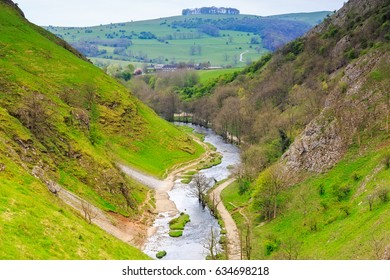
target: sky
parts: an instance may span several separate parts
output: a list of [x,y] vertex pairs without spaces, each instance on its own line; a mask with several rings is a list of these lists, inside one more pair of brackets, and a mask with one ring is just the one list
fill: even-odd
[[346,0],[137,0],[139,1],[131,0],[14,0],[24,12],[27,18],[35,24],[45,26],[49,25],[58,26],[90,26],[113,23],[135,21],[180,15],[183,9],[215,6],[218,7],[230,7],[239,9],[242,14],[249,14],[263,16],[288,13],[301,12],[324,11],[332,11],[340,9]]

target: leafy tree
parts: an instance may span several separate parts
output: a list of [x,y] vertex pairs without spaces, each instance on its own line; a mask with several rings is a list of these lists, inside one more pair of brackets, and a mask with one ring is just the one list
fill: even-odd
[[278,212],[281,207],[281,195],[287,186],[287,182],[286,173],[283,168],[280,164],[276,164],[262,172],[257,182],[257,192],[255,196],[254,206],[256,210],[260,211],[261,215],[267,220],[271,220],[277,217]]

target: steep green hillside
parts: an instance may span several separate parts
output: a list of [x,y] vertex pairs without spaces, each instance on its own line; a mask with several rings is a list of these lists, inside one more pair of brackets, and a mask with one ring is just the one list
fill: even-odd
[[[101,65],[118,61],[128,61],[141,63],[157,63],[164,64],[184,62],[189,63],[205,63],[209,62],[213,65],[219,65],[239,67],[245,66],[249,62],[257,59],[264,53],[275,49],[281,45],[303,34],[312,27],[322,21],[329,12],[319,12],[315,13],[283,15],[271,17],[262,17],[250,15],[202,15],[180,16],[150,20],[79,28],[71,27],[45,27],[51,32],[59,36],[93,59],[94,63]],[[245,52],[244,58],[240,62],[240,55]]]
[[252,247],[251,258],[288,259],[368,259],[389,258],[390,240],[389,234],[390,222],[389,136],[390,36],[390,6],[388,1],[378,0],[368,2],[360,0],[350,0],[341,10],[304,36],[288,44],[269,59],[263,59],[245,70],[230,84],[217,88],[212,96],[206,96],[197,102],[202,105],[209,104],[209,108],[195,107],[195,118],[209,120],[220,133],[226,136],[234,135],[242,141],[244,163],[238,174],[238,184],[225,191],[225,203],[231,210],[244,235],[250,234],[250,244],[243,244],[247,248]]
[[[202,148],[189,137],[170,124],[160,119],[155,113],[129,94],[125,88],[87,61],[80,59],[81,55],[64,42],[43,29],[27,22],[11,1],[1,0],[0,5],[0,159],[1,221],[1,242],[7,245],[0,246],[1,258],[49,258],[48,254],[34,248],[53,245],[54,248],[64,247],[49,256],[56,258],[137,258],[141,256],[126,245],[113,239],[94,227],[87,224],[49,193],[45,185],[53,180],[104,210],[116,212],[131,218],[140,214],[137,206],[146,198],[146,190],[128,179],[116,166],[118,162],[130,165],[160,177],[176,164],[196,158],[202,153]],[[71,247],[66,237],[77,233],[79,247]],[[105,244],[92,249],[98,236]]]

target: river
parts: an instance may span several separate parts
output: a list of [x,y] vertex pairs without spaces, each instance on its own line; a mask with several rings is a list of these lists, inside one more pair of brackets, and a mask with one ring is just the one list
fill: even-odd
[[[156,253],[163,250],[167,252],[166,260],[200,260],[205,259],[208,253],[204,246],[207,242],[210,235],[211,229],[219,233],[221,229],[216,219],[212,216],[207,208],[204,209],[199,203],[197,198],[191,196],[190,191],[191,185],[181,183],[179,178],[175,183],[173,188],[169,193],[170,199],[175,203],[178,210],[185,213],[189,214],[191,221],[187,224],[182,237],[173,238],[168,235],[169,231],[169,222],[172,218],[166,213],[160,213],[153,224],[157,231],[147,240],[143,251],[155,259]],[[205,135],[205,142],[211,143],[223,157],[221,164],[199,172],[210,179],[210,183],[214,185],[214,179],[218,181],[228,178],[231,173],[231,167],[240,163],[239,149],[235,146],[227,143],[218,135],[213,130],[190,124],[177,123],[177,124],[192,127],[194,131]]]

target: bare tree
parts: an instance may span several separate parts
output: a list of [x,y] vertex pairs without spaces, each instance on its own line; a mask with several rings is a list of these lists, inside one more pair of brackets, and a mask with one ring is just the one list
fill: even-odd
[[94,211],[93,206],[89,203],[83,200],[81,202],[81,208],[84,214],[84,217],[86,221],[90,224],[91,224],[93,219],[97,217],[98,213]]
[[211,214],[215,217],[219,216],[218,215],[217,208],[218,206],[221,202],[221,200],[216,196],[214,192],[213,191],[210,195],[210,200],[209,207]]
[[302,242],[298,241],[298,240],[291,236],[289,236],[281,245],[281,250],[282,250],[284,254],[286,259],[290,260],[294,260],[298,259],[299,254],[302,244]]
[[207,178],[203,175],[198,173],[193,178],[192,183],[192,187],[190,191],[191,195],[197,198],[198,198],[199,204],[200,202],[204,208],[205,206],[206,192],[209,188],[210,186]]
[[47,124],[48,115],[46,112],[44,105],[44,96],[38,93],[34,93],[31,95],[26,97],[24,101],[25,106],[19,110],[18,114],[23,124],[35,134],[40,135],[42,134]]
[[220,253],[220,249],[218,245],[218,236],[216,231],[214,231],[213,227],[211,227],[210,234],[208,238],[203,246],[209,252],[209,256],[212,260],[216,260],[219,253]]
[[367,199],[369,206],[370,211],[374,210],[373,209],[373,205],[375,200],[375,196],[373,194],[369,194],[371,195],[368,195],[366,199]]
[[251,260],[252,248],[252,233],[250,223],[246,223],[245,243],[244,251],[245,251],[246,258],[247,260]]
[[385,251],[386,238],[383,236],[379,237],[379,236],[373,233],[371,234],[370,245],[374,253],[375,259],[379,260],[382,259],[383,256]]

